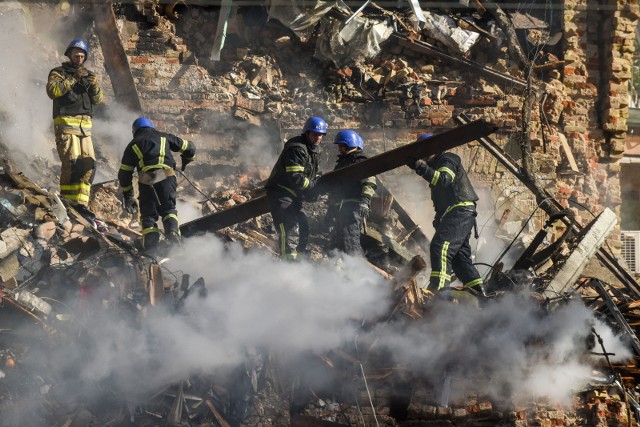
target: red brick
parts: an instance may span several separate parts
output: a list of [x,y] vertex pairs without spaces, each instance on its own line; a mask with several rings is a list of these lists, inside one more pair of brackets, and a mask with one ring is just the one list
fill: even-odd
[[149,63],[151,62],[150,58],[147,57],[133,56],[129,58],[130,63],[134,64],[138,64]]

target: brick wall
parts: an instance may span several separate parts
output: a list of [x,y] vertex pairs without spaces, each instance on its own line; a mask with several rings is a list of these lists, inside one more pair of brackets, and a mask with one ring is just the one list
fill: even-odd
[[[357,68],[324,68],[310,57],[311,53],[270,26],[248,33],[243,16],[234,14],[233,24],[219,64],[208,61],[206,48],[213,40],[215,12],[193,10],[190,22],[181,26],[179,37],[174,24],[161,16],[152,23],[142,20],[132,23],[121,18],[125,45],[144,110],[162,129],[198,139],[210,164],[226,163],[225,174],[246,161],[234,157],[247,142],[247,134],[256,130],[263,132],[265,160],[276,156],[283,139],[298,133],[306,117],[312,114],[325,116],[330,126],[325,153],[325,168],[331,167],[335,151],[330,143],[337,129],[355,128],[364,136],[369,154],[376,154],[413,140],[418,133],[442,131],[453,126],[452,116],[464,112],[474,118],[482,117],[501,127],[492,138],[516,159],[522,112],[523,96],[505,85],[489,82],[458,66],[428,58],[397,46],[390,46],[372,61]],[[540,184],[554,194],[562,204],[574,210],[579,221],[585,224],[606,207],[620,213],[619,163],[627,116],[627,91],[638,7],[635,1],[566,0],[563,6],[564,67],[545,76],[531,110],[530,136]],[[536,206],[530,194],[477,144],[471,143],[454,150],[462,156],[467,167],[477,181],[491,187],[498,216],[507,208],[496,199],[511,193],[511,205]],[[492,68],[522,78],[522,72],[512,65],[503,49],[489,63],[485,49],[475,53],[475,61],[486,60]],[[569,171],[567,156],[561,145],[560,133],[565,135],[579,172]],[[369,92],[383,97],[381,102],[362,102]],[[618,235],[611,237],[610,247],[619,248]]]

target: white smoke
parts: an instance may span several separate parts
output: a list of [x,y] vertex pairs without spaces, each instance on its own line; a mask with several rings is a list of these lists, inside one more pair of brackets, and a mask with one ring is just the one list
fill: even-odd
[[29,35],[31,23],[28,15],[19,2],[3,2],[0,6],[0,47],[3,59],[0,63],[0,72],[3,76],[0,80],[0,141],[10,149],[12,159],[22,171],[28,172],[32,170],[33,156],[39,156],[50,161],[56,159],[52,125],[52,104],[46,93],[46,82],[49,68],[37,61],[42,55]]
[[[127,397],[132,399],[146,396],[175,381],[195,374],[210,373],[218,369],[241,364],[249,348],[267,348],[276,353],[292,355],[307,351],[325,352],[353,340],[363,320],[379,316],[389,311],[389,284],[362,260],[345,256],[344,260],[332,259],[318,263],[285,263],[273,258],[269,253],[247,252],[239,245],[224,246],[218,239],[210,237],[189,239],[167,264],[191,273],[192,280],[203,276],[209,290],[208,298],[188,298],[180,313],[172,313],[170,308],[150,307],[141,327],[123,314],[97,308],[82,320],[83,339],[65,343],[46,357],[62,380],[59,386],[68,389],[67,393],[88,393],[93,384],[108,380]],[[60,375],[72,367],[73,375]]]
[[[76,311],[75,316],[80,332],[73,336],[61,334],[46,352],[34,350],[22,363],[31,372],[46,372],[46,378],[54,385],[51,397],[72,404],[100,397],[106,383],[121,398],[132,402],[143,401],[169,385],[191,376],[230,370],[247,361],[252,349],[267,349],[273,354],[290,358],[310,352],[322,354],[339,347],[353,351],[356,342],[365,370],[367,349],[385,349],[392,357],[387,366],[407,366],[413,375],[436,384],[443,379],[443,374],[475,381],[483,395],[502,405],[544,396],[559,404],[570,402],[573,394],[588,382],[595,359],[589,356],[587,343],[593,327],[603,339],[606,352],[615,353],[611,361],[626,360],[631,355],[620,338],[578,301],[572,301],[547,314],[528,294],[511,294],[481,306],[434,301],[429,305],[424,319],[385,323],[376,320],[386,318],[396,301],[391,296],[390,285],[363,260],[346,256],[315,262],[286,263],[275,259],[268,253],[244,249],[238,244],[225,245],[214,236],[190,238],[172,254],[164,272],[165,280],[172,280],[172,269],[189,274],[192,282],[199,277],[204,278],[209,295],[201,299],[195,290],[176,313],[171,295],[165,295],[165,305],[136,307],[116,302],[117,309],[98,300],[95,307],[82,308],[82,301],[66,301]],[[12,421],[29,415],[11,412]],[[479,389],[465,388],[458,394],[475,393]],[[362,329],[363,321],[370,326],[367,330]]]
[[[619,336],[615,335],[608,326],[595,319],[593,313],[577,300],[546,314],[538,302],[526,294],[511,294],[487,304],[480,309],[464,304],[457,305],[446,302],[436,303],[424,321],[405,323],[392,327],[381,325],[366,338],[388,348],[397,362],[411,367],[411,371],[422,377],[436,382],[444,379],[444,374],[456,377],[481,379],[481,394],[488,396],[495,402],[505,403],[530,401],[539,397],[547,397],[557,404],[571,404],[573,395],[589,382],[594,358],[588,356],[591,327],[604,338],[606,351],[616,354],[610,358],[617,362],[630,359],[631,353]],[[595,353],[602,352],[601,348],[594,348]]]
[[133,111],[115,101],[109,104],[108,107],[103,109],[103,113],[93,119],[92,138],[97,157],[96,174],[95,182],[100,182],[115,178],[119,167],[121,158],[125,148],[133,138],[132,133],[132,123],[140,114]]

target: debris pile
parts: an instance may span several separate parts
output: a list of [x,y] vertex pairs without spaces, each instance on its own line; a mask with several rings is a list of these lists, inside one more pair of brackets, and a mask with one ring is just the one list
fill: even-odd
[[[187,272],[167,271],[160,260],[140,254],[134,245],[135,231],[109,219],[110,232],[99,233],[82,217],[22,175],[6,171],[2,176],[2,220],[8,226],[1,234],[3,246],[0,318],[7,327],[0,330],[1,356],[0,401],[9,426],[23,424],[22,401],[39,407],[30,420],[34,425],[93,422],[111,425],[161,423],[168,425],[314,425],[321,421],[333,424],[426,425],[453,421],[461,425],[488,426],[511,422],[516,425],[532,418],[551,420],[558,425],[614,419],[625,422],[637,396],[633,390],[635,370],[628,365],[602,366],[603,378],[594,378],[587,390],[575,404],[573,411],[538,402],[533,406],[495,407],[495,397],[481,392],[487,379],[477,370],[464,367],[462,376],[425,377],[410,360],[393,360],[394,347],[380,330],[401,328],[410,336],[413,327],[435,323],[451,303],[468,311],[490,303],[464,291],[453,290],[444,306],[420,286],[427,264],[419,255],[407,260],[400,256],[392,257],[393,275],[379,268],[378,273],[388,283],[394,302],[382,319],[365,321],[360,341],[320,352],[306,352],[284,365],[266,349],[248,349],[243,363],[229,369],[168,380],[130,405],[105,380],[92,385],[102,391],[79,406],[66,404],[57,368],[49,373],[38,371],[32,359],[47,346],[54,352],[74,339],[97,339],[83,326],[89,316],[101,318],[101,311],[117,315],[144,330],[163,306],[181,316],[191,300],[215,297],[215,290],[208,289],[203,279],[193,280]],[[538,280],[517,282],[514,272],[496,270],[488,290],[498,299],[528,289],[534,282],[534,299],[543,312],[563,311],[552,295],[574,293],[556,286],[550,299],[542,296],[550,284],[565,276],[551,273],[548,263],[562,267],[572,260],[566,253],[583,241],[606,234],[607,224],[593,223],[589,233],[566,238],[563,246],[541,251],[533,246],[516,265],[524,271],[536,265]],[[270,227],[259,218],[217,232],[226,242],[238,241],[247,249],[263,251],[274,238],[265,231]],[[625,316],[615,308],[628,299],[628,291],[596,281],[578,283],[586,301],[601,301],[618,326],[626,323]],[[249,190],[218,191],[208,203],[234,199],[234,195],[253,196]],[[386,191],[378,203],[402,218],[403,212]],[[105,185],[99,192],[107,208],[116,205]],[[396,238],[397,244],[385,248],[395,254],[406,240]],[[531,342],[544,352],[544,335]],[[564,277],[571,288],[574,277]],[[636,339],[630,327],[625,333]],[[595,345],[593,352],[606,354]],[[371,226],[377,228],[375,214]],[[378,244],[389,245],[387,238]]]

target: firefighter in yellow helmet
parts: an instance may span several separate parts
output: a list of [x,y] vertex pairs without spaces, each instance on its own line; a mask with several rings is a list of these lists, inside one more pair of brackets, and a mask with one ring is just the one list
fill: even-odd
[[50,71],[46,87],[47,94],[53,101],[53,120],[57,152],[61,161],[60,194],[87,219],[96,219],[88,209],[91,187],[95,173],[95,155],[91,137],[93,106],[102,102],[104,96],[96,74],[86,69],[84,65],[89,51],[86,41],[78,39],[72,41],[65,50],[68,61]]

